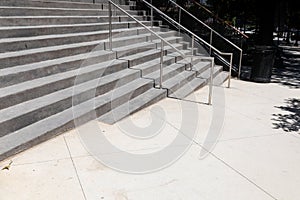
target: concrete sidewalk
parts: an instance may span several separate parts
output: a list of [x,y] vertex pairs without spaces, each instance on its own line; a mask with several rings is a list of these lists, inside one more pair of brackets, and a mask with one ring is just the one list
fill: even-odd
[[[156,172],[140,175],[134,175],[113,170],[100,163],[83,147],[76,130],[71,131],[0,163],[1,168],[13,161],[9,170],[0,170],[0,200],[20,199],[25,200],[57,199],[92,200],[102,199],[133,200],[155,199],[164,200],[168,199],[201,200],[270,200],[274,199],[287,200],[298,200],[300,195],[300,148],[299,119],[300,89],[279,83],[261,84],[236,80],[232,80],[232,88],[228,89],[223,86],[214,88],[214,94],[213,107],[205,104],[207,97],[207,88],[198,91],[194,94],[197,101],[187,98],[186,103],[196,105],[199,110],[197,135],[193,140],[193,144],[181,158],[171,165]],[[137,126],[145,127],[151,123],[151,116],[152,108],[159,106],[165,110],[167,123],[163,128],[160,135],[154,137],[149,141],[133,141],[127,138],[122,133],[118,124],[111,126],[99,124],[103,132],[115,146],[127,151],[145,154],[163,149],[179,132],[181,121],[180,101],[173,99],[166,99],[154,105],[133,115],[131,119]],[[213,127],[216,121],[221,130],[211,137],[207,134],[218,127]],[[199,155],[208,149],[211,151],[204,156]]]

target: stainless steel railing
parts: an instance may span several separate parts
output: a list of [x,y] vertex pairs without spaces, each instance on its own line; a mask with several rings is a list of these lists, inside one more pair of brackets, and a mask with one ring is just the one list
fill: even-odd
[[[112,26],[112,6],[117,9],[119,10],[137,23],[150,33],[151,33],[151,41],[153,35],[161,40],[160,61],[160,78],[159,76],[160,81],[159,88],[162,89],[163,79],[163,72],[164,52],[164,48],[165,44],[169,46],[179,54],[184,59],[188,57],[188,56],[184,54],[170,43],[158,34],[145,25],[118,5],[111,0],[108,1],[109,4],[108,6],[109,12],[109,50],[112,51],[113,49],[113,44],[112,46],[113,40],[113,36],[112,31],[113,27]],[[213,74],[215,62],[214,64],[214,58],[208,58],[211,62],[211,69],[209,85],[209,91],[208,104],[212,104],[212,99],[213,79]],[[194,54],[194,49],[195,35],[192,35],[192,46],[191,50],[192,52],[190,57],[192,62]],[[152,9],[151,18],[151,27],[153,27],[153,11]]]
[[[238,78],[240,78],[241,68],[242,62],[243,50],[235,44],[223,36],[215,30],[203,22],[192,14],[182,7],[172,0],[169,0],[172,4],[179,8],[179,24],[181,21],[181,15],[182,11],[183,11],[198,22],[208,29],[210,30],[210,45],[212,45],[213,39],[213,34],[217,35],[219,37],[226,42],[232,46],[240,52],[239,59],[238,74]],[[209,47],[209,53],[211,56],[212,51],[211,47],[210,49]]]
[[[176,21],[174,20],[170,17],[154,6],[150,3],[145,0],[141,0],[151,9],[151,13],[153,13],[153,11],[155,11],[162,16],[167,20],[171,22],[184,31],[192,36],[192,46],[194,45],[195,39],[199,40],[200,41],[214,51],[220,55],[225,56],[230,56],[229,63],[229,71],[228,84],[228,88],[230,88],[231,84],[232,73],[233,59],[233,53],[222,52],[216,48],[211,44],[207,42],[206,41],[195,34]],[[151,19],[153,18],[152,16]],[[193,54],[192,55],[193,57]]]

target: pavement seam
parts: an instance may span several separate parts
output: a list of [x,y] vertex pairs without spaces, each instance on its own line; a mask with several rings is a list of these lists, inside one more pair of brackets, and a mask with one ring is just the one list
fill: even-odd
[[[199,143],[193,138],[191,138],[189,137],[175,126],[169,122],[167,121],[165,122],[174,128],[180,133],[188,139],[193,143],[200,147],[209,153],[209,154],[222,163],[234,172],[246,180],[258,189],[264,193],[268,196],[275,200],[279,200],[277,198],[273,196],[273,195],[257,184],[241,172],[236,169],[229,164],[225,161],[220,158],[212,152],[208,150]],[[162,118],[154,112],[151,112],[155,115],[160,118]]]
[[82,193],[85,200],[87,200],[86,193],[85,195],[84,189],[79,176],[78,171],[76,167],[75,163],[71,154],[71,152],[65,137],[64,135],[63,139],[64,137],[64,141],[68,150],[69,155],[74,169],[77,177],[77,179],[81,188]]

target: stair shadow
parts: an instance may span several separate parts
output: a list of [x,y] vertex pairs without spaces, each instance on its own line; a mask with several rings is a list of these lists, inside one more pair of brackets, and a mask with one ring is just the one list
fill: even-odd
[[286,132],[299,132],[300,128],[300,99],[292,98],[288,98],[290,99],[285,100],[286,105],[284,106],[274,106],[277,108],[282,110],[288,112],[287,114],[273,114],[273,118],[272,119],[274,127],[274,129],[281,129],[285,131]]

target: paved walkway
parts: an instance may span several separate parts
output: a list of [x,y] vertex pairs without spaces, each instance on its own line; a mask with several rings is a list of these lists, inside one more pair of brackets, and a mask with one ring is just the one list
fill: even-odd
[[[89,154],[80,140],[76,130],[71,131],[0,163],[1,168],[12,162],[8,170],[0,170],[0,200],[7,200],[37,200],[46,199],[99,200],[104,199],[129,200],[165,200],[169,199],[200,200],[270,200],[274,199],[287,200],[297,200],[300,196],[300,132],[299,119],[300,89],[280,81],[276,78],[272,84],[260,84],[244,81],[232,80],[232,88],[216,87],[214,91],[214,97],[213,106],[206,105],[207,89],[196,92],[194,101],[189,97],[185,104],[198,107],[198,126],[192,145],[184,155],[171,165],[155,172],[138,175],[119,172],[103,165]],[[162,127],[161,134],[147,140],[135,140],[122,134],[122,125],[109,126],[99,123],[103,134],[116,146],[125,151],[146,155],[165,148],[178,134],[186,134],[179,131],[183,115],[187,121],[193,120],[196,116],[184,116],[181,111],[183,105],[175,99],[166,99],[150,107],[133,115],[131,119],[137,126],[146,127],[151,123],[151,117],[158,106],[164,109],[166,124]]]

